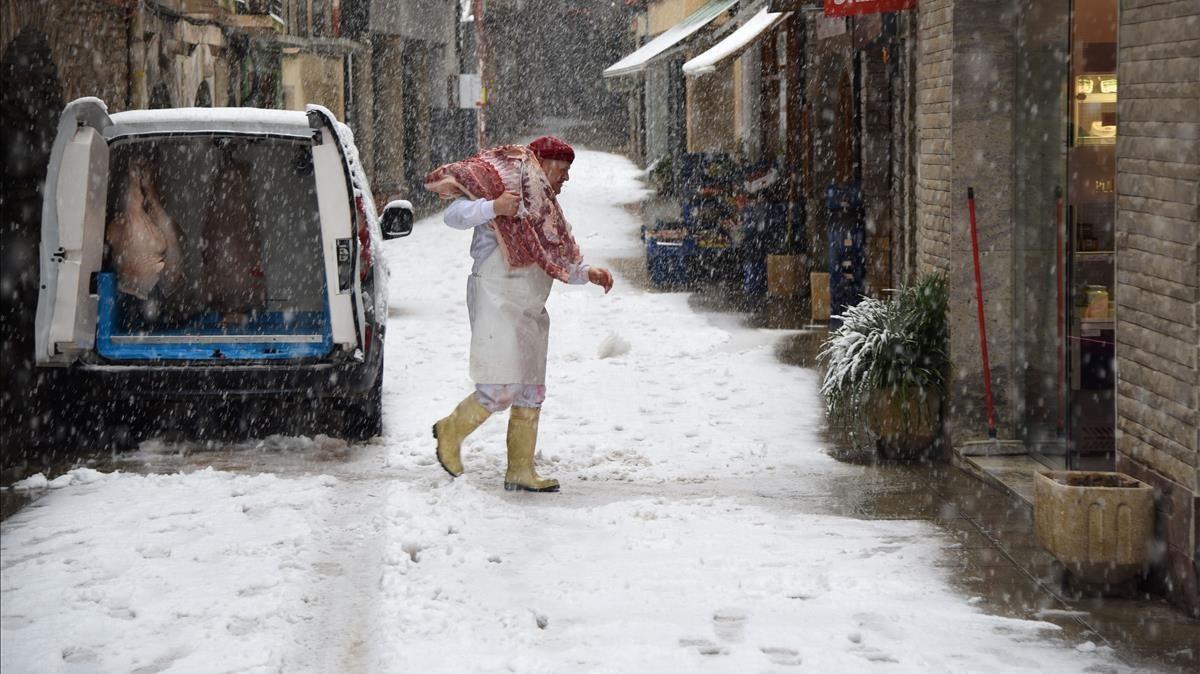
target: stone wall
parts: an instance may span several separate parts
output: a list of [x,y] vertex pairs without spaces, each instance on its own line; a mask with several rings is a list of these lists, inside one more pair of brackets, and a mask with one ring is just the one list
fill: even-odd
[[374,148],[374,167],[377,178],[372,184],[374,190],[388,199],[398,198],[405,193],[404,178],[405,174],[404,149],[405,142],[403,113],[404,101],[404,81],[400,75],[403,71],[403,38],[389,36],[376,36],[373,41],[372,69],[374,74],[372,102],[373,108],[372,114],[376,144]]
[[1152,483],[1159,491],[1159,536],[1167,543],[1160,576],[1169,597],[1200,615],[1197,585],[1197,547],[1200,537],[1197,494],[1200,490],[1200,240],[1200,4],[1194,0],[1122,0],[1120,16],[1118,72],[1117,217],[1116,349],[1117,367],[1117,468]]
[[374,96],[372,46],[368,43],[364,51],[351,54],[353,94],[348,106],[347,116],[354,132],[361,162],[374,190],[378,192],[375,152],[376,141]]
[[916,73],[916,107],[915,112],[917,133],[916,194],[917,259],[920,271],[948,270],[950,258],[950,234],[951,108],[953,76],[954,32],[952,0],[921,0],[918,9],[919,16]]
[[18,465],[37,453],[22,449],[40,446],[58,449],[66,444],[58,434],[63,425],[39,401],[63,394],[56,387],[61,381],[61,371],[33,367],[33,337],[38,285],[38,243],[40,239],[42,187],[59,116],[65,102],[83,96],[99,96],[115,111],[125,108],[128,91],[127,34],[124,12],[117,6],[90,0],[71,2],[64,0],[0,0],[0,134],[3,218],[0,222],[0,420],[0,463],[5,467]]
[[1013,169],[1014,120],[1011,99],[1015,58],[1015,12],[1007,12],[992,0],[923,1],[919,6],[916,75],[916,272],[944,271],[948,274],[950,290],[950,354],[953,365],[947,423],[951,443],[957,448],[988,434],[967,199],[968,186],[975,189],[993,399],[1000,439],[1013,439],[1015,426],[1012,306],[1015,285],[1013,274]]
[[63,100],[68,101],[84,96],[98,96],[108,103],[110,111],[125,109],[128,92],[127,44],[128,34],[123,9],[112,4],[93,0],[74,2],[63,0],[3,0],[0,4],[0,53],[6,52],[15,39],[23,33],[40,35],[49,46],[62,88]]
[[957,448],[967,441],[984,439],[988,432],[968,202],[968,188],[974,188],[979,249],[979,261],[987,334],[992,396],[999,438],[1015,439],[1014,375],[1020,364],[1013,363],[1013,294],[1020,285],[1013,275],[1014,234],[1014,115],[1011,97],[1014,80],[1016,15],[993,0],[955,0],[952,113],[948,240],[950,303],[950,348],[953,365],[951,404],[952,439]]

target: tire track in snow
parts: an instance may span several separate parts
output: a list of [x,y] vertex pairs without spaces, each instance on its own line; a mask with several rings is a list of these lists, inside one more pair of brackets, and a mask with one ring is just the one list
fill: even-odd
[[379,586],[383,548],[383,527],[380,515],[392,476],[378,469],[382,447],[371,445],[356,449],[364,455],[330,473],[336,478],[324,517],[318,529],[314,548],[320,553],[310,564],[311,584],[304,590],[303,624],[297,632],[297,651],[288,657],[286,671],[355,673],[379,671],[375,639],[379,618]]

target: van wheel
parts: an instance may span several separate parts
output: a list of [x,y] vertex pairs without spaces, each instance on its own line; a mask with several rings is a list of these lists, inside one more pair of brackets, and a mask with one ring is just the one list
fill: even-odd
[[370,390],[363,394],[346,398],[342,406],[342,434],[344,439],[348,441],[364,441],[382,434],[382,394],[383,368],[381,364],[375,380]]

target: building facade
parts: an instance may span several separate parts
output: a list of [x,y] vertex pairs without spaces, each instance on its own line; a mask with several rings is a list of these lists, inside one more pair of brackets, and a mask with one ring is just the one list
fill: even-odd
[[1122,88],[1118,98],[1116,164],[1115,316],[1116,468],[1150,483],[1159,490],[1160,539],[1166,544],[1161,579],[1165,590],[1200,615],[1200,375],[1200,3],[1183,1],[1153,3],[1120,1],[1117,69]]
[[[1200,560],[1200,134],[1200,4],[1192,0],[921,0],[905,11],[839,17],[825,16],[823,3],[803,0],[735,3],[652,3],[638,26],[642,46],[668,34],[708,6],[725,14],[632,70],[627,60],[613,65],[609,74],[641,73],[631,100],[635,153],[645,164],[686,153],[734,154],[743,164],[768,159],[780,166],[791,186],[791,202],[803,204],[803,272],[829,272],[830,227],[861,227],[864,265],[861,293],[876,294],[928,272],[947,273],[950,283],[951,376],[945,412],[945,439],[953,458],[996,452],[1026,455],[1039,468],[1122,471],[1154,485],[1158,496],[1157,551],[1150,581],[1181,607],[1200,612],[1197,583]],[[671,85],[679,66],[723,40],[761,9],[781,13],[781,21],[704,70],[686,74],[681,96]],[[967,189],[974,193],[983,316],[990,362],[983,364]],[[827,195],[831,186],[862,199],[854,217]],[[800,297],[821,295],[814,275],[795,275]],[[656,11],[674,9],[673,21],[650,22]],[[991,385],[992,414],[985,401],[985,374]]]
[[947,421],[948,439],[957,454],[973,454],[988,431],[966,188],[975,190],[985,317],[997,430],[1008,452],[1026,453],[1050,468],[1120,470],[1157,488],[1159,553],[1152,579],[1175,603],[1200,612],[1197,590],[1200,465],[1200,51],[1200,4],[1188,1],[1147,3],[1134,0],[1023,1],[924,0],[919,4],[915,123],[918,143],[914,229],[918,271],[945,271],[951,278],[951,353],[954,369]]

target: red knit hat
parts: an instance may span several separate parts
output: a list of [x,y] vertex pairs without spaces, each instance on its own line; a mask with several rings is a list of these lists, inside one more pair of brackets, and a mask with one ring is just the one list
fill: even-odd
[[530,143],[528,147],[539,159],[546,160],[557,160],[572,163],[575,157],[575,153],[571,146],[559,139],[553,136],[543,136]]

